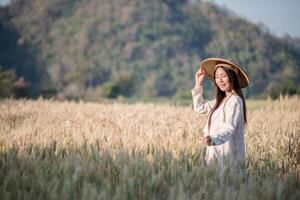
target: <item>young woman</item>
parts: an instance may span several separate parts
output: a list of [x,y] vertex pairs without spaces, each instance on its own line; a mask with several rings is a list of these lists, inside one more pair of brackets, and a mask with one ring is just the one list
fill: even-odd
[[[207,146],[205,159],[206,164],[210,164],[215,158],[221,168],[224,166],[225,159],[231,161],[245,161],[245,155],[244,132],[244,126],[247,121],[245,100],[242,93],[241,88],[247,87],[249,83],[249,79],[246,73],[237,65],[230,60],[219,58],[209,58],[200,63],[200,68],[195,75],[195,85],[192,91],[194,110],[199,113],[208,115],[208,119],[203,130],[204,136],[200,141]],[[212,101],[204,102],[202,94],[203,90],[202,83],[205,76],[214,81],[214,84],[216,88],[216,98]]]

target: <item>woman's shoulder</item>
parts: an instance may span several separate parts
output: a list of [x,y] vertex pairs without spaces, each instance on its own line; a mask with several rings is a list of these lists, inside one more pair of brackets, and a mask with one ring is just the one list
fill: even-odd
[[229,97],[228,102],[230,102],[230,104],[243,104],[243,101],[241,97],[236,94],[232,94],[230,98]]

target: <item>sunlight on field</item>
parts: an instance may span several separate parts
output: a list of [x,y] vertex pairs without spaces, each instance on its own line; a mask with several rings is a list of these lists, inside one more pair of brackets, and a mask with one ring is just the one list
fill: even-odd
[[246,103],[248,111],[252,111],[260,109],[264,109],[265,108],[269,105],[273,103],[272,100],[254,100],[250,99],[252,100],[246,100]]
[[59,102],[43,100],[34,101],[24,100],[3,100],[0,104],[0,199],[42,199],[45,195],[52,199],[200,199],[220,199],[224,197],[228,199],[299,199],[300,195],[299,187],[300,183],[300,98],[295,97],[272,101],[247,101],[248,111],[248,123],[245,135],[247,151],[247,162],[239,170],[227,168],[222,174],[216,172],[215,166],[209,167],[204,166],[203,159],[204,147],[198,142],[206,117],[195,113],[190,106],[180,106],[145,104],[128,104],[112,103],[104,104],[77,102]]

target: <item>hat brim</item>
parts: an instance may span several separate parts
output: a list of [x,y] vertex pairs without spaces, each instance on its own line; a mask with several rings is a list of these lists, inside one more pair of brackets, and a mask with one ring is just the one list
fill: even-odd
[[249,78],[243,69],[239,66],[228,59],[218,58],[210,58],[203,60],[200,65],[200,67],[204,70],[206,75],[210,80],[214,81],[214,74],[215,66],[218,64],[226,63],[237,69],[237,75],[239,84],[241,88],[244,88],[248,86],[249,84]]

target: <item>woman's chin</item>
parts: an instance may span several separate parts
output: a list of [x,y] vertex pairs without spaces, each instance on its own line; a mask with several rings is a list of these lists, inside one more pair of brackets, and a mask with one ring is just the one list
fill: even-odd
[[219,89],[223,92],[229,91],[228,87],[225,86],[221,87],[219,85]]

